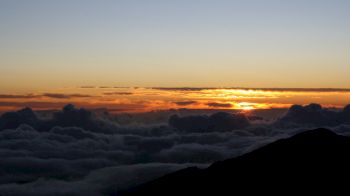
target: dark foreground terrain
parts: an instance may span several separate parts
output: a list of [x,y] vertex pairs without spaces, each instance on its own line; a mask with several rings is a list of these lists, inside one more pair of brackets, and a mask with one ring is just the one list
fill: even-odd
[[239,157],[215,163],[206,169],[190,168],[185,169],[167,175],[129,190],[119,193],[123,195],[219,195],[249,195],[255,193],[260,195],[267,194],[276,194],[280,195],[293,194],[308,194],[323,193],[333,195],[341,191],[350,192],[350,138],[338,135],[327,129],[317,129],[304,132],[287,139],[282,139],[252,152]]

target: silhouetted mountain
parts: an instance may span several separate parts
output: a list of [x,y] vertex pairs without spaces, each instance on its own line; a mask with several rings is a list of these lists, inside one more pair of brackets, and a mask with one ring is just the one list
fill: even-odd
[[259,193],[259,195],[270,194],[274,194],[283,195],[293,193],[293,194],[312,193],[326,193],[322,191],[332,191],[333,194],[341,190],[349,192],[346,188],[348,180],[350,177],[350,138],[338,135],[326,129],[317,129],[304,132],[287,139],[279,140],[266,146],[252,152],[239,157],[215,163],[206,169],[199,169],[195,167],[185,169],[165,176],[139,186],[126,192],[121,193],[121,195],[243,195],[248,195],[254,193]]

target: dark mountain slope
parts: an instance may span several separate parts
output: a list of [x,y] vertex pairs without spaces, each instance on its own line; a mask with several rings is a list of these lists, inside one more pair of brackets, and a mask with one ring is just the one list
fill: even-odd
[[282,139],[252,152],[239,157],[215,163],[207,169],[188,168],[165,176],[150,182],[146,183],[126,192],[122,192],[121,195],[243,195],[255,193],[264,194],[273,194],[284,195],[288,194],[323,193],[335,193],[339,191],[350,191],[347,187],[350,181],[350,138],[338,135],[326,129],[317,129],[304,132],[287,139]]

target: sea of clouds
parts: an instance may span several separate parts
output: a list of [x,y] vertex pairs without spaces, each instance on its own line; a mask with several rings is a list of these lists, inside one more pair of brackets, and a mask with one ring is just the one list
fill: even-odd
[[112,117],[96,115],[88,110],[76,108],[72,105],[67,105],[60,111],[53,113],[50,118],[39,118],[37,114],[29,108],[3,114],[0,119],[0,195],[116,195],[119,190],[127,189],[136,185],[189,166],[205,167],[214,162],[238,156],[281,138],[285,138],[300,132],[314,128],[321,127],[329,128],[342,135],[350,135],[350,106],[346,106],[343,110],[335,111],[323,108],[317,104],[311,104],[306,106],[292,106],[284,116],[270,124],[263,124],[251,123],[244,114],[233,114],[221,112],[209,115],[172,116],[166,122],[154,124],[130,125],[126,126],[118,124]]

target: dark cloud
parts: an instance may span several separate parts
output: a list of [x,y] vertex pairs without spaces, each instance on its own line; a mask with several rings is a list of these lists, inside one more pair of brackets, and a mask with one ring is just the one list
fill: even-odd
[[6,129],[10,129],[17,128],[19,125],[24,124],[28,124],[33,126],[37,126],[39,122],[39,120],[31,108],[25,108],[16,112],[8,112],[3,114],[0,118],[0,130]]
[[94,96],[83,94],[69,94],[53,93],[45,93],[41,96],[52,98],[61,99],[79,98],[87,98],[92,97]]
[[[76,109],[73,105],[68,105],[61,111],[55,114],[53,118],[60,122],[61,126],[51,125],[54,126],[46,131],[39,131],[28,125],[19,125],[18,128],[0,130],[0,155],[1,163],[0,190],[2,194],[21,195],[37,195],[51,193],[55,195],[79,195],[86,189],[94,191],[94,195],[112,193],[116,190],[130,187],[172,171],[189,165],[181,165],[173,163],[208,163],[233,154],[228,153],[225,147],[219,147],[215,145],[222,145],[228,142],[233,135],[220,135],[220,133],[183,135],[172,132],[164,135],[154,132],[154,128],[138,127],[124,127],[125,131],[116,131],[111,135],[80,128],[81,125],[73,121],[82,121],[88,124],[94,117],[90,112],[83,109]],[[16,112],[24,119],[36,117],[32,110],[27,109]],[[76,126],[68,127],[72,122]],[[68,126],[63,127],[66,122]],[[139,174],[143,178],[137,177]],[[82,188],[87,186],[90,188]]]
[[305,106],[298,105],[294,105],[290,107],[286,115],[276,122],[278,124],[299,124],[303,125],[324,126],[334,126],[350,122],[350,114],[349,110],[350,106],[346,106],[342,111],[335,111],[327,109],[322,108],[322,106],[318,104],[313,103]]
[[69,104],[64,107],[62,111],[54,112],[52,118],[43,120],[37,118],[36,114],[29,108],[22,109],[16,112],[8,112],[3,114],[0,118],[0,130],[11,128],[15,128],[22,124],[27,124],[33,127],[38,130],[42,131],[46,131],[56,126],[69,127],[75,126],[80,127],[84,129],[98,132],[109,133],[113,133],[118,129],[116,125],[108,121],[105,121],[95,116],[91,111],[84,109],[78,109],[73,105]]
[[228,103],[223,103],[211,102],[206,104],[209,105],[207,106],[214,107],[227,108],[231,108],[232,106],[232,104]]
[[250,125],[249,120],[242,114],[232,114],[223,112],[219,112],[209,116],[205,115],[191,116],[180,117],[176,115],[170,117],[169,122],[170,125],[179,130],[189,132],[200,132],[223,131],[231,131],[231,130],[244,128]]
[[155,155],[155,158],[158,159],[163,162],[176,163],[184,163],[188,162],[197,163],[210,163],[214,161],[223,159],[225,156],[226,158],[225,153],[223,153],[224,150],[220,147],[214,146],[195,144],[179,144],[181,145],[177,145],[172,148],[163,150],[159,154]]
[[181,101],[177,102],[174,102],[175,104],[181,106],[185,106],[197,104],[197,102],[195,101]]
[[153,163],[149,164],[143,164],[124,166],[117,166],[98,169],[92,172],[83,178],[70,181],[59,179],[47,179],[45,180],[41,179],[28,183],[24,183],[16,184],[18,183],[0,185],[0,192],[5,195],[23,195],[34,196],[43,195],[62,196],[71,195],[75,196],[82,195],[94,195],[98,196],[107,195],[116,195],[116,192],[120,189],[125,189],[133,187],[136,185],[155,179],[165,174],[179,170],[184,168],[193,166],[193,164],[172,164]]
[[117,127],[107,121],[104,121],[98,118],[90,111],[82,108],[78,109],[73,105],[70,104],[65,106],[62,110],[62,111],[55,112],[53,115],[53,119],[49,120],[50,121],[45,122],[45,126],[48,127],[58,126],[69,127],[73,126],[80,127],[84,129],[96,132],[111,133],[115,132],[117,128]]
[[345,106],[343,110],[340,114],[340,119],[341,121],[346,123],[350,123],[350,104],[346,106]]
[[[169,124],[165,122],[159,122],[152,124],[136,123],[136,117],[130,116],[131,123],[126,126],[121,126],[113,116],[98,116],[91,111],[71,105],[67,105],[60,111],[53,112],[48,119],[40,119],[37,114],[29,108],[3,114],[0,118],[0,191],[2,195],[113,195],[118,190],[128,188],[179,169],[190,166],[206,166],[213,162],[237,156],[281,138],[285,138],[305,130],[306,122],[308,127],[311,121],[314,125],[309,126],[318,126],[320,121],[314,121],[314,117],[321,118],[326,121],[336,116],[339,121],[329,124],[334,124],[333,130],[344,135],[350,135],[350,105],[337,112],[326,110],[316,104],[305,106],[293,106],[285,116],[279,121],[285,123],[292,123],[297,126],[282,128],[276,124],[251,124],[243,114],[233,114],[220,112],[210,115],[174,116],[169,119]],[[150,115],[159,118],[169,113],[151,112],[139,117],[141,122],[149,122]]]

